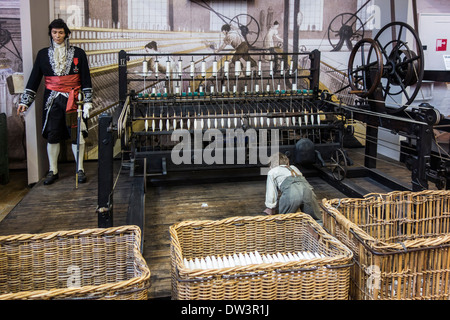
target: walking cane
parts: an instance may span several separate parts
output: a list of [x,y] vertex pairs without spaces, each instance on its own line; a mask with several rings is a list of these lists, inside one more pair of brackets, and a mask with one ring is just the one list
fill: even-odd
[[78,175],[79,159],[80,145],[81,131],[82,111],[82,107],[84,103],[83,100],[83,96],[81,92],[78,95],[78,100],[76,103],[78,107],[77,108],[77,140],[76,161],[76,190],[78,187]]

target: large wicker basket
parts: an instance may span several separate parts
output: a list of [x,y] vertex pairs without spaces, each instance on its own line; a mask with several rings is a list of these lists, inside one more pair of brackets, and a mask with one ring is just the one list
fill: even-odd
[[354,299],[448,299],[450,294],[450,255],[449,251],[450,241],[450,191],[427,191],[418,192],[393,192],[386,194],[370,194],[360,199],[323,199],[322,205],[326,212],[323,214],[324,228],[349,247],[353,251],[355,264],[352,266],[350,296]]
[[[279,215],[247,217],[235,217],[217,221],[186,221],[171,226],[172,298],[181,300],[212,299],[240,300],[255,299],[348,299],[349,289],[349,274],[352,257],[352,252],[333,237],[325,232],[309,215],[301,213]],[[308,251],[322,254],[324,257],[307,260],[255,264],[222,268],[202,269],[187,268],[184,260],[213,255],[217,257],[242,253],[247,253],[257,251],[262,254],[270,254]]]
[[24,234],[0,237],[0,299],[146,299],[149,285],[150,272],[139,250],[140,246],[140,229],[136,226],[124,226],[114,228],[77,230],[38,234]]

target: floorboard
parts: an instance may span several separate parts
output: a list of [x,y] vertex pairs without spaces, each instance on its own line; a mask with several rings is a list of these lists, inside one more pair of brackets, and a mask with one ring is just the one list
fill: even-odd
[[[145,197],[145,221],[143,254],[150,268],[152,285],[149,292],[149,298],[161,299],[170,298],[171,293],[170,264],[170,245],[169,226],[185,220],[216,220],[234,216],[252,216],[261,214],[264,209],[265,177],[247,175],[241,170],[236,169],[215,176],[209,172],[190,172],[179,175],[169,174],[164,180],[154,177],[147,179],[147,191]],[[0,235],[5,235],[91,228],[97,228],[98,218],[96,213],[98,189],[97,180],[97,161],[88,161],[85,166],[88,182],[76,189],[72,163],[61,164],[60,179],[52,186],[44,186],[42,180],[25,192],[23,198],[15,205],[0,222]],[[116,162],[114,171],[117,182],[114,192],[114,226],[125,224],[132,179],[124,168],[118,176],[120,162]],[[308,180],[314,188],[319,200],[346,197],[344,194],[313,174],[308,176]],[[379,169],[406,183],[410,183],[410,172],[399,164],[390,160],[379,162]],[[359,178],[354,181],[374,192],[389,192],[387,187],[365,178]],[[363,164],[364,150],[349,150],[355,167]],[[16,197],[11,194],[9,198]]]
[[[6,235],[28,233],[40,233],[56,231],[96,228],[98,224],[98,218],[96,213],[98,188],[97,179],[97,162],[88,162],[84,165],[87,176],[87,182],[76,187],[75,180],[75,174],[70,171],[73,169],[74,163],[64,163],[60,165],[59,179],[53,185],[43,186],[43,179],[34,185],[0,223],[0,235]],[[128,199],[120,194],[128,192],[127,176],[121,174],[117,190],[115,190],[114,225],[123,225],[125,220],[128,207]]]
[[[168,298],[171,294],[171,278],[170,271],[171,261],[169,253],[170,245],[169,227],[176,223],[187,220],[217,220],[237,216],[253,216],[260,215],[265,208],[264,204],[265,196],[265,177],[251,181],[246,181],[199,183],[192,177],[192,183],[177,185],[173,183],[161,186],[149,186],[146,195],[146,204],[144,257],[148,263],[152,276],[152,286],[149,292],[149,298]],[[314,188],[319,199],[344,197],[344,195],[318,178],[311,177],[307,179]]]

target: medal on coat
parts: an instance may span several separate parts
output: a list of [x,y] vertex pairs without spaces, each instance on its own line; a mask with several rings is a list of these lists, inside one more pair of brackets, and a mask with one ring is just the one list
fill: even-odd
[[73,62],[75,66],[73,69],[74,73],[78,73],[79,69],[78,68],[78,62],[79,62],[78,58],[73,58]]

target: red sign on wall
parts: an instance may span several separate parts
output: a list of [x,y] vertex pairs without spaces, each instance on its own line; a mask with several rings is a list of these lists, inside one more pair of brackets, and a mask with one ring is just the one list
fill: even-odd
[[447,39],[437,39],[436,46],[436,51],[447,51]]

